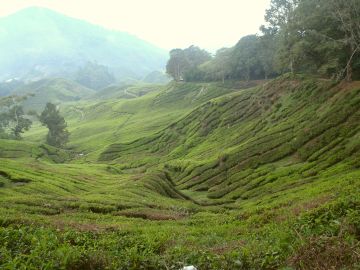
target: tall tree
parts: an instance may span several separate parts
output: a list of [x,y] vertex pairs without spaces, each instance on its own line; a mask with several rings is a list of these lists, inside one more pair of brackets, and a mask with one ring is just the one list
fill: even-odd
[[55,105],[51,103],[47,103],[45,109],[41,114],[39,118],[42,124],[46,126],[49,130],[47,136],[47,143],[54,146],[58,147],[62,147],[68,142],[69,133],[66,129],[67,125],[64,118],[60,114],[59,110]]
[[276,35],[266,30],[261,28],[264,34],[264,35],[260,36],[259,39],[258,56],[259,60],[264,72],[264,78],[267,79],[271,76],[275,76],[273,75],[276,74],[274,64],[275,55],[277,44],[277,42]]
[[227,78],[231,77],[231,69],[232,71],[231,61],[232,53],[233,53],[232,49],[224,48],[222,48],[217,51],[215,56],[213,60],[214,63],[217,67],[215,71],[216,71],[216,78],[221,80],[224,84]]
[[166,71],[174,80],[178,81],[182,79],[183,79],[184,68],[185,69],[187,65],[185,55],[182,49],[174,49],[170,51],[170,58],[167,63],[166,67]]
[[26,115],[22,107],[18,105],[14,105],[16,106],[12,106],[12,107],[8,113],[9,114],[9,118],[13,125],[11,128],[12,133],[15,137],[16,138],[21,138],[21,134],[30,129],[32,123],[30,119],[26,118]]
[[278,48],[277,65],[279,70],[282,71],[290,70],[293,73],[295,70],[295,57],[293,52],[294,48],[293,46],[295,42],[296,38],[295,32],[293,31],[294,27],[295,19],[295,12],[294,12],[300,1],[301,0],[271,0],[270,8],[266,10],[265,19],[269,26],[263,28],[263,29],[276,35],[282,42],[278,44]]
[[[359,56],[360,32],[360,0],[302,0],[293,13],[292,21],[286,25],[291,41],[291,52],[298,71],[316,72],[323,75],[332,75],[340,79],[345,78],[349,81],[352,81],[353,68],[358,61]],[[281,40],[281,46],[287,46],[285,40]]]
[[167,73],[171,76],[177,81],[184,79],[188,81],[194,80],[198,80],[202,77],[200,75],[201,71],[198,68],[198,66],[207,61],[211,59],[211,55],[207,51],[203,50],[196,46],[191,46],[183,50],[181,49],[174,49],[170,51],[170,58],[167,63],[166,68]]
[[28,130],[32,126],[32,122],[24,111],[22,106],[20,105],[22,101],[26,100],[28,96],[9,96],[1,99],[0,102],[1,107],[0,114],[0,133],[4,134],[12,138],[19,139],[21,138],[21,134]]
[[360,0],[321,0],[324,2],[333,7],[331,14],[336,21],[338,22],[343,33],[343,41],[346,47],[347,52],[347,61],[344,70],[346,73],[346,77],[347,81],[352,81],[353,70],[352,66],[354,61],[355,56],[359,54],[360,50]]
[[263,68],[261,64],[258,56],[259,50],[259,38],[255,35],[249,35],[242,38],[235,46],[233,50],[232,59],[234,67],[234,72],[235,72],[233,76],[237,78],[246,80],[262,78],[264,73]]
[[270,8],[266,10],[265,15],[265,19],[268,24],[268,31],[270,28],[270,32],[277,33],[281,30],[293,19],[294,15],[294,11],[298,5],[300,1],[301,0],[271,0],[270,4]]

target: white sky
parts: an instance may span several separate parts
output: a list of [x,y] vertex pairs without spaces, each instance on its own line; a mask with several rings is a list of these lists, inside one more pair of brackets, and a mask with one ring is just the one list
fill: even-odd
[[250,34],[257,33],[260,25],[264,23],[264,17],[265,9],[269,7],[270,0],[0,0],[0,16],[4,16],[30,6],[40,6],[49,8],[70,16],[85,20],[92,23],[101,25],[107,28],[128,32],[165,49],[184,48],[193,44],[212,51],[224,47],[232,46],[243,36]]

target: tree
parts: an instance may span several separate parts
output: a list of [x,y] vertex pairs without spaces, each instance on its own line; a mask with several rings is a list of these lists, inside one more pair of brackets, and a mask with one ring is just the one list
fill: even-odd
[[268,31],[270,31],[273,33],[277,33],[281,30],[285,28],[287,24],[291,21],[294,15],[294,11],[299,3],[301,1],[299,0],[271,0],[270,7],[270,8],[266,10],[265,17],[266,22],[269,24],[268,29]]
[[232,65],[231,59],[233,51],[232,49],[226,48],[222,48],[217,51],[215,56],[212,60],[207,62],[200,66],[201,68],[204,72],[204,76],[206,80],[221,80],[225,84],[225,80],[231,77],[232,69]]
[[260,60],[258,55],[259,51],[259,38],[255,35],[249,35],[240,39],[240,40],[235,46],[233,52],[232,59],[234,67],[234,77],[245,80],[256,79],[264,77],[264,71],[261,65]]
[[47,103],[45,109],[41,114],[39,118],[40,122],[49,129],[46,140],[48,144],[57,147],[62,147],[68,142],[69,133],[66,129],[67,125],[63,117],[61,116],[59,111],[55,105],[51,103]]
[[258,55],[259,61],[263,69],[264,73],[264,78],[267,79],[271,76],[275,76],[273,75],[276,74],[274,66],[274,61],[277,42],[276,36],[270,33],[268,33],[258,38],[259,42],[258,47],[259,45],[259,50],[257,54]]
[[3,136],[17,139],[21,139],[21,134],[28,130],[32,126],[32,121],[28,117],[28,115],[24,112],[23,107],[19,104],[23,101],[27,99],[27,96],[9,96],[1,99],[0,102],[1,107],[0,114],[0,132]]
[[207,51],[203,50],[196,46],[191,46],[183,50],[181,49],[174,49],[170,51],[170,58],[167,63],[166,67],[166,71],[173,79],[177,81],[182,80],[190,81],[197,80],[201,79],[201,72],[198,68],[201,64],[211,59],[211,55]]
[[328,5],[328,1],[324,2],[312,0],[302,0],[299,4],[294,12],[294,19],[291,36],[296,37],[293,39],[292,50],[296,65],[297,71],[321,75],[330,77],[338,73],[345,57],[343,45],[337,41],[342,34],[338,24],[331,15],[332,6]]
[[331,15],[338,23],[343,33],[342,41],[346,47],[347,55],[347,61],[344,70],[346,73],[346,80],[351,82],[353,73],[353,64],[355,56],[359,54],[360,50],[360,0],[326,0],[328,1],[321,0],[333,8],[331,10]]
[[15,137],[16,138],[21,138],[21,134],[30,129],[30,128],[32,124],[31,120],[25,117],[25,115],[24,111],[22,107],[18,105],[14,105],[10,110],[8,114],[9,114],[9,118],[12,123],[13,121],[13,125],[11,128],[12,133]]
[[301,0],[271,0],[270,8],[266,10],[265,19],[268,24],[268,27],[262,27],[263,31],[269,32],[276,36],[282,41],[278,43],[277,58],[277,66],[280,71],[286,71],[288,68],[293,74],[295,65],[294,47],[293,46],[297,37],[297,33],[293,31],[294,27],[295,17],[295,12],[294,12],[300,1]]
[[224,81],[228,78],[246,80],[272,77],[287,72],[308,73],[338,79],[345,79],[349,81],[360,76],[360,0],[271,0],[270,8],[266,10],[265,20],[268,23],[260,28],[262,32],[261,36],[253,35],[245,36],[232,48],[219,50],[214,57],[197,47],[192,46],[184,50],[178,49],[171,51],[171,56],[166,70],[177,80],[182,78],[187,81],[212,80]]
[[193,45],[184,50],[184,54],[188,63],[188,64],[190,67],[194,67],[199,65],[211,59],[212,58],[209,52],[198,47]]
[[182,49],[174,49],[170,51],[170,58],[167,63],[166,67],[166,71],[174,80],[178,81],[182,79],[183,77],[184,69],[186,68],[187,64],[184,52]]
[[[341,79],[345,78],[351,82],[354,68],[359,63],[360,41],[360,0],[302,0],[297,3],[286,23],[280,26],[279,31],[279,47],[276,62],[280,64],[290,60],[292,64],[298,71],[316,73],[323,75],[331,76]],[[283,2],[279,0],[273,0],[273,2]]]

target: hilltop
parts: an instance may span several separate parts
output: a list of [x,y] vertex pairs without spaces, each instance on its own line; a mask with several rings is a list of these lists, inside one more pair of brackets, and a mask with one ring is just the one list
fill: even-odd
[[0,56],[0,80],[5,80],[15,78],[29,80],[41,79],[47,77],[62,77],[73,78],[80,68],[90,62],[94,62],[108,67],[110,72],[119,80],[130,77],[139,79],[153,71],[163,69],[167,56],[167,52],[155,46],[128,33],[110,30],[77,19],[71,18],[49,9],[37,7],[31,7],[8,16],[0,18],[0,45],[1,49]]
[[[90,268],[131,269],[177,269],[191,263],[202,269],[324,269],[346,267],[351,270],[358,262],[360,167],[360,82],[344,83],[287,74],[271,81],[197,83],[173,82],[167,85],[153,85],[123,86],[94,94],[102,96],[103,100],[89,99],[61,107],[71,134],[68,150],[57,150],[43,144],[45,130],[36,125],[26,136],[24,142],[4,140],[0,142],[1,171],[0,190],[1,217],[0,238],[5,254],[0,260],[1,265],[16,267],[21,260],[38,268],[44,266],[43,262],[36,259],[47,254],[48,268],[56,268],[59,264],[66,269]],[[12,240],[5,243],[6,235]]]
[[28,98],[24,103],[24,107],[29,109],[33,109],[37,111],[41,111],[44,107],[47,102],[51,102],[57,104],[67,102],[76,101],[94,94],[96,92],[93,90],[85,87],[75,82],[68,80],[60,78],[54,78],[50,79],[44,79],[34,82],[26,84],[20,87],[13,90],[12,94],[20,96],[23,95],[31,94]]

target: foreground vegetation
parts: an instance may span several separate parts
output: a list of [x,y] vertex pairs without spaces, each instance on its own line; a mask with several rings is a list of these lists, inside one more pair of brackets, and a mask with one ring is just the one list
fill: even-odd
[[[273,81],[210,83],[172,83],[166,86],[138,86],[119,91],[120,96],[98,102],[91,99],[69,104],[62,108],[70,133],[69,149],[63,150],[44,144],[47,130],[37,122],[21,141],[0,140],[0,264],[2,269],[179,269],[185,265],[194,265],[199,269],[359,269],[360,253],[360,86],[358,82],[338,84],[332,81],[285,75]],[[108,97],[111,89],[103,94]]]

